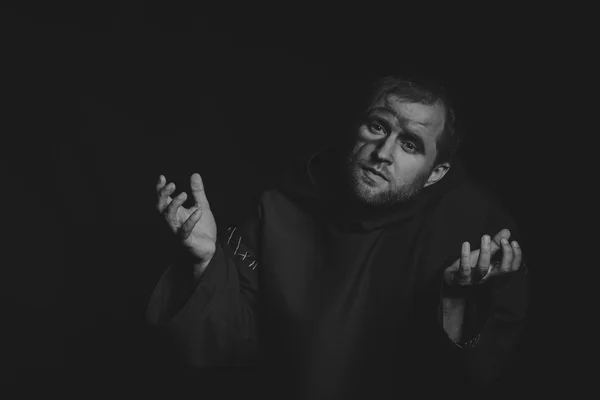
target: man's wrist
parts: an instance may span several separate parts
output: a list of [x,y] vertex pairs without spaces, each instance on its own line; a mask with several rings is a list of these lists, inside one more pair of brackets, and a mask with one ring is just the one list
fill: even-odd
[[488,281],[481,283],[469,285],[462,285],[458,284],[450,285],[443,280],[441,290],[441,297],[449,299],[463,299],[475,296],[483,291],[487,290],[488,285]]
[[204,274],[208,266],[212,260],[214,256],[214,252],[213,254],[209,256],[206,260],[199,262],[197,262],[193,263],[192,268],[193,279],[197,282]]
[[454,341],[459,341],[461,337],[464,320],[465,304],[466,300],[462,298],[443,298],[441,300],[441,315],[443,327],[449,337]]
[[195,283],[203,276],[208,266],[215,256],[216,251],[212,254],[207,256],[203,261],[189,252],[190,251],[182,246],[177,250],[176,261],[179,270]]

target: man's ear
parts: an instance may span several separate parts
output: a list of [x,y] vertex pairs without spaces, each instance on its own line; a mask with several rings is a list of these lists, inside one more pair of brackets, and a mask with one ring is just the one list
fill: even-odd
[[427,181],[424,186],[425,187],[426,187],[435,183],[442,179],[445,175],[450,169],[450,164],[446,162],[435,167],[430,174],[430,175]]

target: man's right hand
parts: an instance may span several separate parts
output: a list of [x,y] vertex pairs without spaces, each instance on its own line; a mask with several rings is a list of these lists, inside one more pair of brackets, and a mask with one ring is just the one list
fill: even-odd
[[180,239],[182,244],[194,258],[194,276],[197,278],[201,276],[211,260],[216,250],[217,227],[206,196],[202,180],[199,174],[195,173],[190,178],[192,194],[196,203],[194,207],[187,209],[182,206],[188,195],[184,192],[172,199],[171,194],[176,190],[173,182],[166,184],[166,178],[161,174],[156,187],[158,199],[157,210],[163,217],[169,227]]

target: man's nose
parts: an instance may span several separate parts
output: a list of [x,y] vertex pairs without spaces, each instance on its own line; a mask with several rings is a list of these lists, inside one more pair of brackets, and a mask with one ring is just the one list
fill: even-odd
[[392,154],[393,148],[395,141],[394,135],[389,135],[379,143],[376,149],[375,153],[377,157],[380,161],[386,162],[389,164],[393,163],[393,159]]

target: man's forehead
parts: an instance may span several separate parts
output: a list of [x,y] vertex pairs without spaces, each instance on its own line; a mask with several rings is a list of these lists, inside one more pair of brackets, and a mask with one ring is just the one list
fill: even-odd
[[428,105],[412,101],[394,94],[390,94],[386,96],[382,96],[375,102],[371,108],[372,111],[379,111],[389,113],[400,120],[399,122],[420,126],[434,128],[438,125],[443,124],[444,114],[441,104]]

